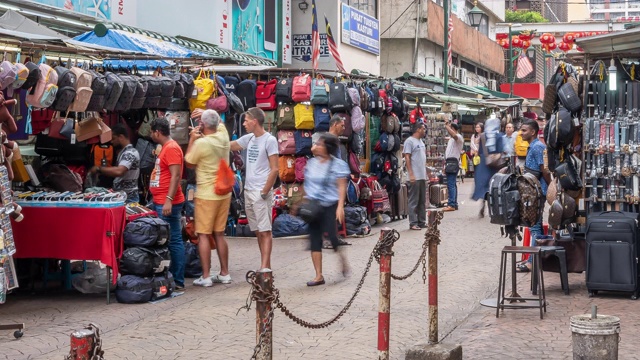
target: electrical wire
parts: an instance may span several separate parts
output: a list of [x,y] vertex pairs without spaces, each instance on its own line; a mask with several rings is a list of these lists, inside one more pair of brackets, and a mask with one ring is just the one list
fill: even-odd
[[[414,5],[417,0],[413,0],[401,14],[392,22],[390,26],[381,33],[380,36],[384,35],[389,29],[395,25],[397,21],[399,21],[406,12]],[[418,16],[419,16],[419,14],[415,15]]]

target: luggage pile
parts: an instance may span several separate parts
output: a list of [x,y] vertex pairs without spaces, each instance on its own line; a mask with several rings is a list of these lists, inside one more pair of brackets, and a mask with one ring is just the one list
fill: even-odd
[[346,231],[347,235],[368,235],[371,231],[371,226],[368,220],[367,211],[366,207],[355,205],[346,205],[344,211],[345,211],[345,215]]
[[156,300],[170,296],[175,289],[175,283],[172,276],[168,270],[170,263],[170,254],[168,248],[170,237],[170,231],[169,224],[163,220],[155,217],[142,217],[129,222],[126,226],[123,234],[125,249],[120,260],[119,268],[122,276],[118,280],[115,294],[119,303],[141,303]]

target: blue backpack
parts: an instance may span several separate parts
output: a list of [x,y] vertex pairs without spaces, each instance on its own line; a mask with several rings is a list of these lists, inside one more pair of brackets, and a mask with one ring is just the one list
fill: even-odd
[[296,130],[294,134],[295,144],[296,150],[295,154],[299,156],[307,155],[311,155],[312,137],[312,131],[306,130]]
[[388,139],[389,135],[385,132],[383,132],[380,136],[375,146],[374,151],[379,152],[384,152],[388,151],[388,147],[389,141]]
[[349,180],[348,186],[347,189],[347,202],[350,204],[358,204],[360,196],[360,191],[359,187],[353,180]]
[[329,130],[330,125],[329,125],[331,117],[329,109],[326,105],[315,105],[314,108],[314,130],[318,132],[319,131],[323,131],[325,132]]
[[322,78],[320,79],[313,79],[311,85],[311,98],[310,100],[312,104],[319,104],[324,105],[328,104],[329,99],[329,95],[328,90],[332,81]]

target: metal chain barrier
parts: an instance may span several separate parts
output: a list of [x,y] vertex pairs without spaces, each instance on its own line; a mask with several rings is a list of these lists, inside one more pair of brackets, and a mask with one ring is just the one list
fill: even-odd
[[438,226],[443,217],[443,213],[439,211],[436,216],[436,219],[433,223],[429,225],[425,233],[425,239],[422,245],[422,252],[415,265],[409,273],[405,275],[401,276],[396,275],[392,273],[391,278],[395,280],[405,280],[412,276],[417,270],[420,264],[422,263],[422,273],[423,271],[422,279],[424,284],[426,284],[427,275],[426,277],[427,270],[426,267],[426,257],[428,246],[431,241],[435,241],[437,245],[440,244],[440,235],[439,231]]

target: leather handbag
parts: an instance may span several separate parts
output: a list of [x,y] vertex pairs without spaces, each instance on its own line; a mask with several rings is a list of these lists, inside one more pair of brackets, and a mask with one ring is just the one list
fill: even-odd
[[62,127],[60,128],[59,133],[61,135],[68,139],[72,138],[71,137],[74,133],[75,124],[75,120],[70,118],[66,118],[64,123]]
[[582,188],[582,182],[579,175],[573,159],[570,155],[564,162],[558,165],[555,169],[555,174],[559,181],[561,188],[565,190],[578,190]]
[[217,84],[215,87],[215,91],[213,95],[206,103],[206,108],[214,110],[220,114],[228,112],[229,106],[227,98],[224,94],[220,94],[218,90]]
[[66,125],[67,119],[65,115],[65,117],[61,117],[59,112],[55,112],[50,123],[49,128],[48,136],[52,138],[66,140],[64,139],[69,139],[70,136],[65,136],[61,134],[61,129]]
[[582,106],[582,103],[578,95],[575,91],[573,86],[570,81],[561,86],[558,90],[558,97],[563,106],[571,112],[575,112],[579,111]]
[[76,128],[75,132],[77,141],[85,141],[91,138],[100,136],[102,134],[102,130],[100,124],[101,121],[99,117],[93,116],[76,123]]
[[100,141],[100,143],[107,143],[111,141],[112,139],[112,132],[110,127],[106,125],[102,120],[101,118],[99,122],[101,129],[101,133],[99,137]]
[[459,171],[459,160],[456,158],[447,158],[445,164],[445,173],[448,174],[457,174]]

